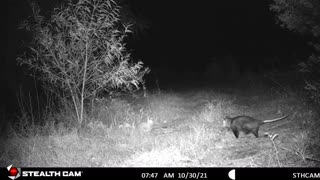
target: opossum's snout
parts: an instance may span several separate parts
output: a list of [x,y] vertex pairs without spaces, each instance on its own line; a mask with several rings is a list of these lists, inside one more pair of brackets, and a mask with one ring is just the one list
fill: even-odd
[[222,126],[224,127],[228,127],[228,119],[224,118],[222,122]]

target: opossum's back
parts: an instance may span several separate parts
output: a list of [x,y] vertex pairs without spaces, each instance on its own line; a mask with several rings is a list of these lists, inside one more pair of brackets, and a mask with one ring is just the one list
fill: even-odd
[[232,120],[231,125],[232,126],[236,126],[236,127],[244,129],[249,128],[249,129],[252,128],[258,127],[260,123],[259,121],[253,118],[245,116],[240,116]]

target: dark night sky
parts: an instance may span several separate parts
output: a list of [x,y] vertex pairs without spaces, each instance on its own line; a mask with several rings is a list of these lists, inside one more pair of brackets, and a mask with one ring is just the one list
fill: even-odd
[[[199,71],[213,56],[222,57],[231,54],[236,57],[235,59],[243,64],[250,63],[259,63],[258,58],[279,56],[289,60],[294,51],[304,53],[306,49],[301,40],[293,34],[283,29],[275,22],[273,14],[269,10],[270,0],[222,1],[205,0],[199,1],[173,0],[132,0],[131,3],[135,11],[146,18],[150,23],[150,29],[142,37],[139,41],[131,42],[129,44],[135,54],[139,58],[152,68],[156,69],[160,67],[165,68],[170,68],[179,71],[187,71],[199,68]],[[21,69],[16,66],[15,58],[21,44],[21,40],[25,40],[25,35],[20,31],[16,29],[19,22],[25,18],[30,10],[25,0],[10,0],[8,4],[7,29],[8,41],[5,62],[2,62],[2,82],[5,81],[7,96],[16,96],[12,93],[24,80],[25,76]],[[46,10],[53,6],[58,1],[46,0],[41,0],[40,6]],[[287,64],[289,61],[283,60]]]
[[137,0],[135,6],[151,21],[151,28],[148,35],[141,41],[133,46],[144,61],[156,66],[161,63],[163,67],[168,65],[179,71],[192,68],[206,64],[211,56],[215,56],[219,57],[226,56],[230,53],[238,58],[241,63],[258,62],[256,59],[261,58],[278,56],[284,59],[290,59],[293,53],[292,52],[302,53],[306,50],[303,40],[279,26],[275,21],[274,15],[269,10],[270,0],[248,1],[196,1],[161,1],[141,1]]
[[[132,47],[137,54],[152,64],[158,58],[164,58],[171,62],[177,60],[181,66],[180,61],[188,61],[192,62],[195,57],[199,62],[211,56],[223,56],[229,53],[241,56],[269,56],[286,55],[297,49],[302,48],[294,35],[291,34],[280,28],[275,22],[273,15],[269,10],[269,6],[270,0],[248,1],[188,1],[182,0],[168,1],[132,0],[131,3],[136,11],[145,17],[151,24],[150,28],[139,42],[132,43]],[[9,24],[9,35],[10,39],[15,38],[14,42],[10,42],[9,47],[9,54],[15,51],[21,37],[15,29],[19,21],[26,16],[27,11],[27,3],[22,0],[14,0],[10,3],[8,20]],[[49,6],[54,6],[54,2],[47,0],[42,0],[40,5],[47,10]]]

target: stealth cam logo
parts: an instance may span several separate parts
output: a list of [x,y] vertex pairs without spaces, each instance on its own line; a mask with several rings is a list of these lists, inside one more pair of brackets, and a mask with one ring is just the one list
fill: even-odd
[[13,180],[19,178],[20,176],[21,168],[12,167],[12,165],[11,165],[7,167],[9,174],[9,176],[8,177]]

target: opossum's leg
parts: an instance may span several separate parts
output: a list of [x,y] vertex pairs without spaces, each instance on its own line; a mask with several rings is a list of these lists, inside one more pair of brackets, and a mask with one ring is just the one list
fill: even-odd
[[253,131],[253,133],[257,139],[259,137],[258,130],[259,132],[259,127],[257,128]]
[[239,136],[239,131],[236,129],[234,129],[232,130],[236,138],[240,137]]

